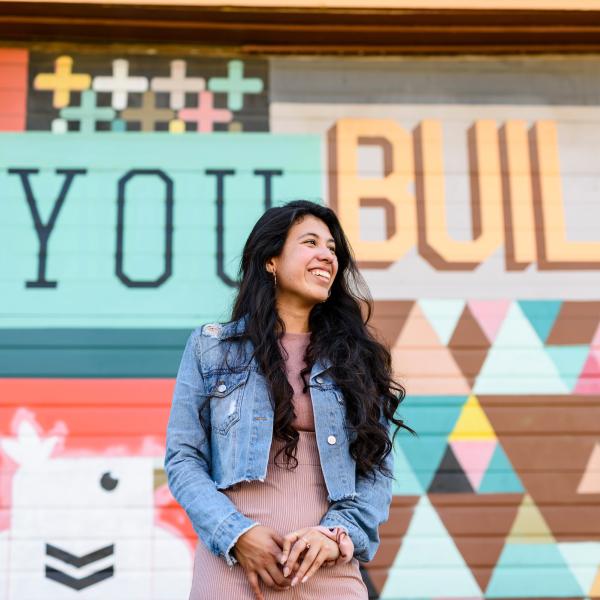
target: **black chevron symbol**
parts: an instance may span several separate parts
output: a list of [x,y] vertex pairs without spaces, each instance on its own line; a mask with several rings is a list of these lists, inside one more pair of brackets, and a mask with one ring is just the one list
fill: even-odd
[[[45,574],[47,578],[67,586],[75,590],[81,590],[95,584],[108,578],[114,576],[114,568],[112,565],[82,578],[78,578],[71,576],[56,568],[46,565],[45,570]],[[82,556],[78,556],[50,544],[46,544],[46,555],[52,557],[77,568],[80,568],[114,554],[114,543]]]
[[85,555],[81,556],[77,556],[50,544],[46,544],[46,554],[76,567],[79,568],[91,563],[111,555],[114,553],[114,544],[112,544]]
[[77,579],[66,574],[56,569],[46,566],[46,577],[57,582],[65,585],[77,591],[81,590],[97,583],[114,575],[114,570],[113,566],[106,568],[81,579]]

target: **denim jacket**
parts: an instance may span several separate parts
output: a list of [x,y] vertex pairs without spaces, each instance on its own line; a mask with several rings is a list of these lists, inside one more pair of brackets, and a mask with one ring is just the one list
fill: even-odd
[[[255,359],[248,361],[251,351],[250,341],[238,342],[238,346],[246,345],[233,361],[229,355],[229,369],[223,365],[225,336],[243,331],[246,322],[244,318],[224,324],[207,323],[193,330],[187,341],[178,371],[167,429],[164,465],[171,493],[186,512],[199,538],[215,555],[223,557],[230,566],[237,562],[231,551],[238,538],[257,523],[241,513],[221,490],[243,481],[265,480],[273,430],[273,411],[266,379],[259,370]],[[311,370],[309,382],[314,414],[316,439],[330,506],[318,525],[329,527],[341,527],[347,531],[354,545],[354,557],[365,562],[372,559],[379,545],[378,525],[387,520],[392,496],[392,479],[376,471],[376,477],[357,478],[355,463],[349,452],[349,439],[345,424],[345,408],[343,394],[328,374],[329,362],[316,361]],[[386,466],[393,471],[393,457],[391,452],[386,459]],[[210,423],[205,432],[198,420],[202,409],[204,423]]]

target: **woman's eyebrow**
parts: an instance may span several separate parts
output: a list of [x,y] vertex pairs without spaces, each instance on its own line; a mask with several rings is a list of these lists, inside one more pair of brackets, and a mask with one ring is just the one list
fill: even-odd
[[[306,236],[313,236],[320,239],[320,237],[318,234],[310,232],[306,233],[305,233],[299,236],[297,239],[299,239]],[[326,241],[329,242],[334,242],[335,244],[335,240],[332,238],[330,238]]]

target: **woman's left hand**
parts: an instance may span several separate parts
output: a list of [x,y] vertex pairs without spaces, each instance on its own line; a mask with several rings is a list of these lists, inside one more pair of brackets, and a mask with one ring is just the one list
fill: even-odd
[[[286,577],[295,572],[291,585],[294,586],[299,582],[305,583],[325,562],[337,560],[340,555],[338,544],[315,528],[308,527],[288,533],[284,538],[281,560],[280,561],[283,566],[283,573]],[[304,558],[298,567],[299,559],[304,552]]]

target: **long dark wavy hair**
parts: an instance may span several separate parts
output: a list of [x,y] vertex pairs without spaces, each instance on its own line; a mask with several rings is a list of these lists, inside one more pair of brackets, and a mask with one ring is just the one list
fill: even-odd
[[[267,210],[255,224],[245,244],[239,268],[239,289],[233,305],[231,321],[248,316],[245,332],[226,338],[231,342],[250,340],[255,358],[268,384],[274,406],[274,436],[286,443],[276,456],[284,452],[287,468],[294,468],[298,464],[295,455],[300,433],[293,427],[293,389],[286,377],[285,362],[277,342],[285,331],[285,324],[277,313],[274,280],[266,268],[267,260],[281,254],[290,227],[308,215],[316,216],[327,225],[335,241],[338,270],[328,299],[314,306],[309,315],[310,338],[305,355],[306,367],[300,372],[307,392],[307,380],[314,361],[327,358],[331,361],[330,375],[341,390],[345,401],[350,448],[359,476],[373,475],[376,469],[388,476],[394,476],[385,468],[384,459],[392,450],[392,443],[401,427],[416,435],[395,413],[405,396],[405,388],[392,378],[391,352],[373,336],[369,323],[373,310],[372,300],[366,284],[353,258],[352,251],[336,215],[331,209],[305,200],[298,200]],[[382,413],[389,424],[396,425],[391,440],[387,428],[379,421]]]

